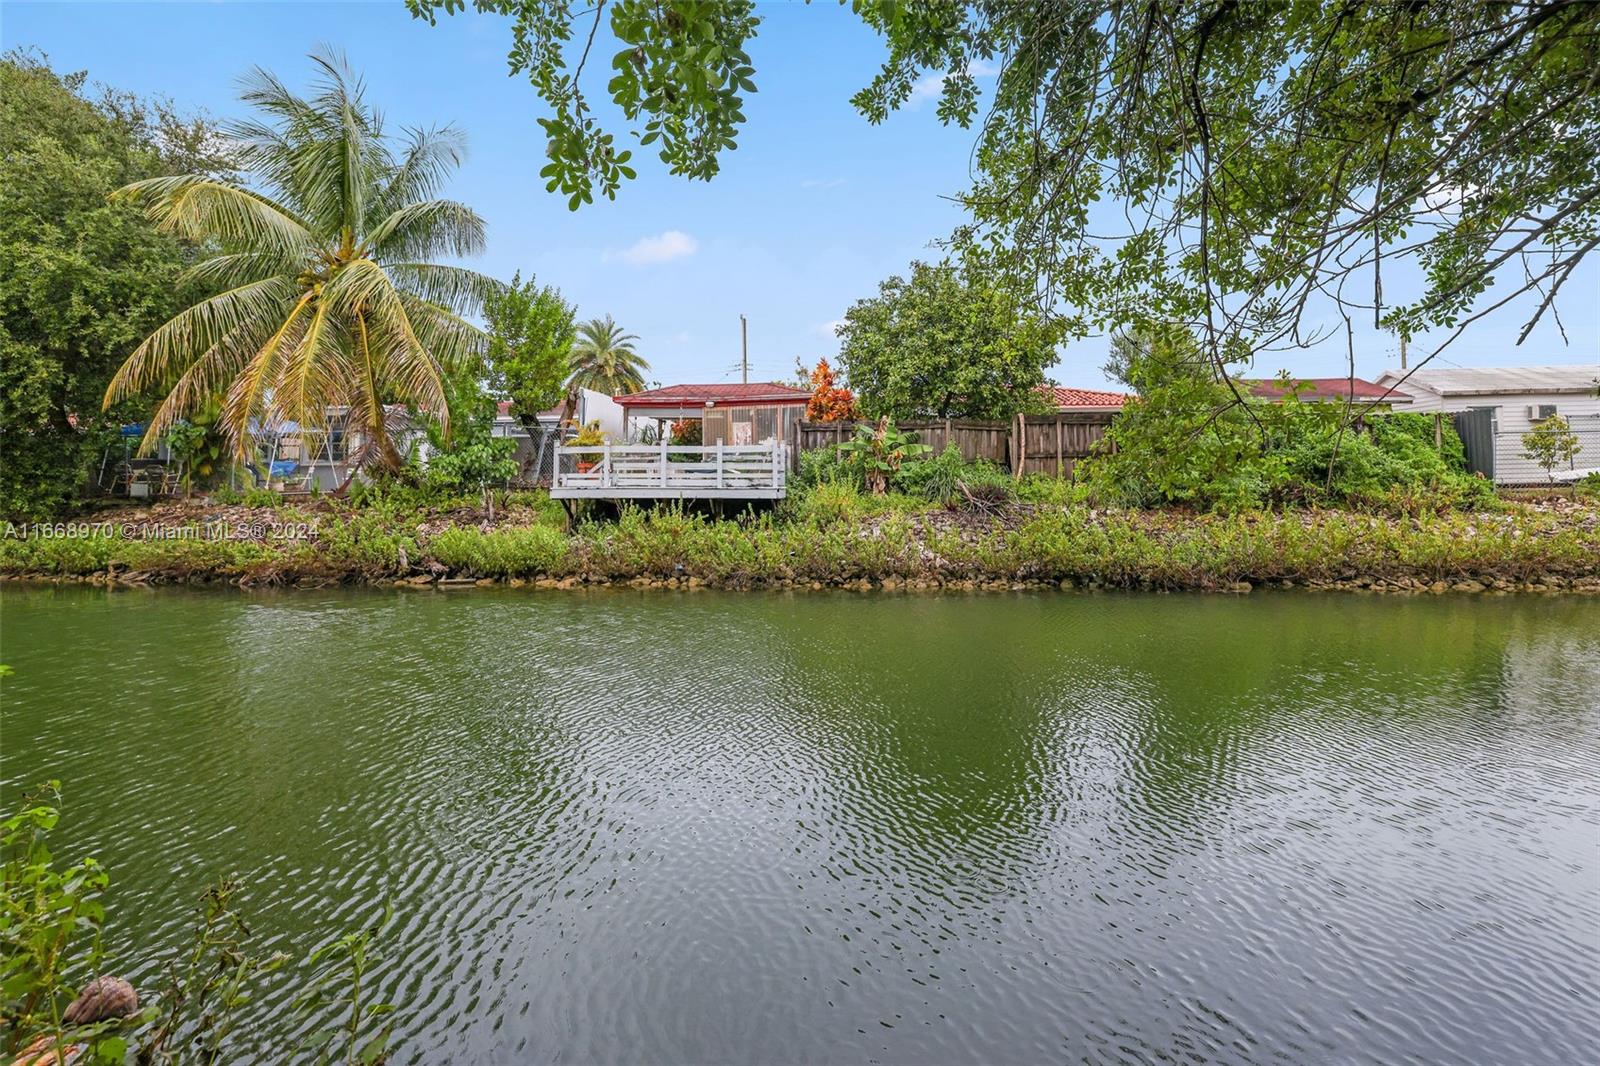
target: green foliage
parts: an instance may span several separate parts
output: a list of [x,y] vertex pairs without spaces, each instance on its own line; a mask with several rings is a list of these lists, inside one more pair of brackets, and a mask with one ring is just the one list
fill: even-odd
[[848,454],[842,451],[835,444],[827,447],[802,451],[799,458],[799,470],[796,481],[800,488],[840,482],[855,482],[860,480],[860,470],[850,463]]
[[571,372],[571,352],[576,339],[575,310],[554,287],[538,287],[533,277],[524,283],[518,273],[504,291],[489,296],[483,305],[488,328],[487,360],[491,390],[511,400],[511,412],[531,430],[537,415],[561,402],[565,394],[565,384]]
[[91,857],[59,869],[45,839],[59,821],[59,782],[51,782],[23,798],[20,808],[0,821],[0,877],[3,886],[0,908],[0,1020],[4,1020],[4,1050],[8,1060],[40,1035],[49,1035],[56,1046],[79,1041],[85,1036],[61,1017],[74,996],[77,984],[95,975],[101,962],[101,932],[105,917],[103,899],[109,880],[105,870]]
[[403,461],[388,430],[385,406],[397,403],[434,414],[449,431],[448,375],[479,365],[485,336],[468,319],[500,284],[475,272],[429,260],[475,254],[483,248],[485,223],[469,207],[437,196],[465,146],[456,128],[410,129],[399,139],[387,133],[381,113],[365,99],[363,82],[326,49],[311,56],[317,80],[312,95],[296,96],[276,77],[257,69],[244,83],[243,99],[256,114],[229,124],[250,184],[195,173],[130,182],[114,193],[116,202],[138,204],[157,226],[203,245],[207,254],[189,274],[222,291],[174,315],[134,349],[106,389],[107,404],[157,389],[165,396],[150,420],[142,447],[151,449],[173,424],[223,394],[222,427],[236,456],[246,461],[254,450],[249,424],[293,421],[313,431],[325,428],[330,408],[344,407],[349,427],[365,440],[355,459],[368,466],[395,471]]
[[543,525],[529,527],[482,531],[470,528],[453,527],[440,532],[427,544],[427,550],[435,560],[455,572],[481,577],[528,577],[563,572],[569,556],[569,540],[560,530]]
[[[569,73],[566,52],[576,38],[591,41],[605,12],[610,11],[610,33],[623,46],[611,57],[605,93],[630,124],[643,120],[640,147],[653,145],[672,174],[708,180],[718,172],[720,152],[735,148],[737,129],[744,122],[742,93],[755,93],[754,70],[743,47],[759,25],[752,0],[662,4],[638,0],[619,0],[582,9],[562,4],[533,4],[512,0],[473,0],[478,11],[513,17],[514,42],[509,58],[511,73],[525,73],[552,115],[538,120],[545,133],[549,162],[540,173],[548,190],[566,195],[570,210],[592,201],[595,188],[613,199],[621,181],[635,177],[631,150],[615,148],[614,135],[601,127],[587,98],[582,77],[590,48],[582,48],[582,60]],[[433,23],[438,13],[452,14],[465,8],[465,0],[406,0],[412,15]],[[604,76],[596,63],[590,77]]]
[[282,505],[282,493],[266,488],[248,488],[242,494],[240,502],[246,507],[259,508],[276,508]]
[[916,442],[914,436],[901,432],[887,416],[880,418],[875,426],[856,425],[854,438],[837,446],[852,464],[861,470],[863,482],[873,494],[883,495],[906,461],[913,461],[931,452],[929,446]]
[[108,202],[107,195],[126,182],[187,169],[217,169],[227,162],[195,146],[213,132],[209,121],[181,118],[167,105],[109,92],[95,103],[84,95],[85,74],[58,75],[37,55],[9,51],[0,61],[0,279],[0,501],[0,516],[36,520],[50,517],[69,505],[101,452],[116,441],[120,424],[137,416],[134,404],[101,413],[101,399],[116,367],[146,333],[203,288],[179,280],[194,251],[175,237],[160,232],[130,205]]
[[[1592,3],[1418,5],[1287,0],[1273,4],[1180,0],[1155,6],[1094,0],[1062,6],[994,0],[912,4],[859,0],[851,8],[886,41],[887,61],[851,103],[874,124],[913,99],[928,77],[940,81],[939,119],[976,130],[972,187],[960,198],[971,217],[952,237],[961,257],[988,264],[1065,317],[1072,331],[1158,319],[1207,325],[1207,354],[1247,351],[1300,334],[1306,307],[1320,320],[1330,299],[1354,315],[1377,304],[1387,325],[1405,336],[1459,324],[1524,290],[1555,294],[1595,245],[1600,114],[1592,105],[1600,6]],[[541,175],[576,208],[597,184],[608,197],[634,170],[592,112],[582,90],[583,61],[569,72],[563,52],[590,38],[607,9],[619,42],[606,91],[628,120],[645,119],[640,145],[657,143],[672,172],[709,179],[743,119],[741,93],[755,91],[745,45],[759,24],[751,1],[659,4],[630,0],[584,8],[516,0],[474,0],[477,9],[513,17],[510,68],[527,74],[554,117],[543,119],[551,162]],[[465,0],[407,0],[417,18],[463,9]],[[1475,304],[1497,277],[1496,302],[1479,313]],[[1524,272],[1508,269],[1534,248],[1543,250]],[[1225,314],[1214,314],[1220,293],[1236,294]],[[1382,259],[1382,293],[1367,286]],[[1552,301],[1538,299],[1529,329]],[[992,94],[979,91],[985,75],[995,75]],[[1109,199],[1121,210],[1094,210]]]
[[1349,503],[1419,507],[1483,506],[1492,500],[1492,485],[1465,473],[1464,449],[1452,426],[1442,426],[1443,448],[1433,447],[1434,420],[1422,415],[1372,415],[1365,426],[1347,426],[1344,405],[1300,402],[1293,389],[1286,388],[1282,403],[1242,402],[1206,365],[1165,350],[1137,356],[1129,367],[1129,379],[1139,394],[1123,408],[1087,469],[1094,496],[1126,507],[1149,507],[1177,504],[1204,510],[1240,510],[1281,503]]
[[570,446],[583,447],[597,447],[606,444],[608,440],[606,434],[602,431],[598,420],[593,420],[582,426],[568,443]]
[[[861,17],[886,38],[890,57],[875,80],[852,101],[874,122],[906,103],[921,77],[947,72],[938,114],[945,123],[978,124],[973,186],[963,199],[972,219],[955,234],[960,250],[1043,292],[1086,328],[1095,323],[1125,327],[1149,318],[1208,325],[1207,351],[1257,350],[1328,316],[1332,300],[1356,316],[1379,304],[1385,324],[1405,336],[1464,323],[1493,279],[1496,306],[1518,291],[1558,289],[1589,250],[1600,224],[1599,112],[1592,106],[1600,4],[1332,4],[1317,0],[1238,4],[1191,0],[1153,6],[1095,2],[1062,6],[971,0],[918,7],[914,18],[899,4],[862,3]],[[979,97],[975,71],[999,67],[992,97]],[[1531,247],[1550,248],[1521,270],[1517,253]],[[1371,280],[1382,257],[1381,295]],[[1108,198],[1118,201],[1113,211],[1091,209]],[[1535,299],[1534,322],[1550,301]]]
[[953,442],[937,455],[903,464],[895,479],[895,486],[902,491],[919,496],[941,505],[953,504],[959,496],[959,483],[968,466],[959,448]]
[[1044,319],[1025,310],[1015,293],[985,275],[961,270],[947,263],[935,265],[913,262],[909,279],[894,276],[881,284],[878,296],[856,302],[847,312],[840,330],[840,360],[861,409],[870,417],[888,416],[903,420],[921,417],[1009,418],[1021,411],[1038,409],[1044,402],[1036,390],[1045,383],[1044,369],[1054,361],[1061,333]]
[[625,332],[608,316],[583,322],[577,329],[577,339],[571,354],[572,374],[568,384],[570,392],[585,388],[611,396],[634,393],[644,390],[643,372],[649,369],[649,363],[639,356],[632,345],[637,336]]
[[[23,799],[20,808],[0,821],[4,897],[0,908],[0,1016],[5,1023],[2,1047],[9,1058],[43,1037],[52,1051],[81,1044],[88,1057],[72,1060],[114,1064],[129,1061],[158,1066],[229,1061],[228,1041],[262,981],[291,960],[287,953],[255,954],[252,932],[233,904],[239,885],[225,878],[202,894],[193,941],[166,966],[166,982],[152,1005],[132,1014],[81,1024],[64,1021],[64,1011],[79,985],[102,971],[101,931],[105,923],[106,870],[92,858],[59,869],[45,839],[59,822],[59,783],[51,782]],[[297,1001],[301,1009],[320,1017],[331,1002],[337,1008],[347,1063],[382,1063],[392,1022],[376,1023],[395,1008],[370,1001],[364,985],[373,961],[373,941],[392,915],[387,911],[371,928],[339,938],[308,956],[307,964],[317,967]],[[325,1040],[323,1062],[336,1045]]]
[[358,513],[338,516],[324,524],[319,536],[318,549],[325,564],[338,572],[370,578],[393,575],[405,569],[401,560],[409,559],[417,550],[415,537],[403,528],[397,528],[393,518],[380,510],[374,513]]
[[186,418],[174,423],[168,433],[167,442],[174,459],[183,464],[185,490],[190,491],[210,485],[224,472],[228,459],[227,441],[220,424],[221,412],[221,399],[214,398]]
[[295,1001],[298,1011],[313,1016],[324,1012],[331,1003],[346,1011],[343,1024],[319,1029],[306,1037],[301,1046],[316,1053],[316,1062],[324,1065],[336,1062],[374,1066],[387,1061],[394,1020],[382,1021],[396,1009],[394,1003],[372,1000],[364,981],[376,959],[374,949],[377,939],[393,919],[392,905],[387,904],[380,918],[367,928],[341,936],[313,951],[306,961],[317,969],[309,981],[310,987]]
[[480,419],[471,419],[466,432],[458,432],[446,448],[430,457],[426,474],[428,485],[445,493],[503,485],[518,473],[514,456],[516,441],[505,437],[494,437]]
[[162,1009],[151,1012],[153,1024],[139,1034],[138,1061],[178,1066],[187,1061],[224,1062],[226,1037],[237,1027],[239,1012],[250,1002],[252,988],[261,977],[273,973],[289,961],[289,955],[277,952],[265,956],[252,953],[252,932],[233,905],[238,884],[225,878],[202,893],[194,936],[190,947],[168,971],[167,984],[160,997]]
[[1584,449],[1565,418],[1560,415],[1553,415],[1537,422],[1530,431],[1522,436],[1523,457],[1531,460],[1541,467],[1553,481],[1553,468],[1563,464],[1570,464],[1574,457]]
[[956,506],[970,510],[991,510],[1013,502],[1016,498],[1016,481],[1011,475],[993,464],[980,461],[968,465],[957,479],[952,501]]

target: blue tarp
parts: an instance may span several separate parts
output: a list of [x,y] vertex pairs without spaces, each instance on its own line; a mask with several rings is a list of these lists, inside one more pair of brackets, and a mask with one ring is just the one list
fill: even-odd
[[271,463],[270,474],[271,478],[277,478],[286,477],[294,472],[298,465],[297,461],[293,460],[278,460]]

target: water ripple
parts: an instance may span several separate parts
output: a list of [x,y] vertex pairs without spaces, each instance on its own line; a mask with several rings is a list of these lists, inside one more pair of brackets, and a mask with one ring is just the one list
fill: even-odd
[[[1233,600],[1160,596],[885,597],[685,594],[211,594],[6,590],[3,655],[13,666],[0,727],[0,783],[7,797],[46,775],[64,779],[68,809],[58,853],[96,852],[113,870],[111,956],[145,988],[186,936],[194,896],[217,875],[241,877],[263,949],[307,950],[397,905],[377,982],[398,1003],[399,1061],[706,1062],[1568,1062],[1600,1040],[1600,780],[1600,604],[1568,599],[1420,600],[1289,595]],[[275,1063],[314,1023],[292,1013],[290,974],[263,990],[236,1057]]]

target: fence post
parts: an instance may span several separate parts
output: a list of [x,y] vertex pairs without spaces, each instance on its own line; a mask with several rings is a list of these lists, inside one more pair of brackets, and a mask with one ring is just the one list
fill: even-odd
[[609,488],[613,483],[613,477],[611,447],[609,442],[603,446],[602,463],[602,484]]
[[1056,439],[1056,477],[1060,480],[1063,476],[1064,451],[1063,440],[1064,429],[1063,424],[1063,416],[1058,412],[1055,417]]
[[660,442],[661,487],[668,487],[668,463],[667,442],[664,437]]
[[720,491],[724,486],[724,455],[723,451],[724,447],[723,441],[719,438],[716,447],[716,465],[717,487]]
[[1015,433],[1015,447],[1013,451],[1014,478],[1021,480],[1026,460],[1026,436],[1025,417],[1022,412],[1018,412],[1016,420]]

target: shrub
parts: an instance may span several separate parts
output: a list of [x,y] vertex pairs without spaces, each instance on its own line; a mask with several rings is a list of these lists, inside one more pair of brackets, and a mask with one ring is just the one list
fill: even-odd
[[437,534],[428,544],[428,550],[435,560],[454,571],[485,577],[526,577],[560,572],[564,569],[570,549],[566,536],[555,528],[540,526],[502,529],[486,532],[471,528],[452,527]]
[[894,487],[911,494],[921,496],[935,503],[947,505],[955,501],[958,495],[958,482],[967,466],[959,448],[951,442],[940,455],[904,462],[894,478]]
[[1402,500],[1409,509],[1429,501],[1434,508],[1483,504],[1488,486],[1465,472],[1465,451],[1453,427],[1442,427],[1440,447],[1434,445],[1435,422],[1431,416],[1405,413],[1371,416],[1365,426],[1344,424],[1348,414],[1343,404],[1301,403],[1292,388],[1284,388],[1282,402],[1239,404],[1227,386],[1189,363],[1177,368],[1135,359],[1132,374],[1141,396],[1127,405],[1112,426],[1098,454],[1088,462],[1088,481],[1097,499],[1137,508],[1179,503],[1204,510],[1235,511],[1283,503],[1389,505]]
[[793,517],[801,523],[825,527],[836,523],[853,521],[864,512],[864,502],[860,491],[853,483],[846,481],[826,481],[796,494],[789,510]]
[[847,462],[847,457],[836,444],[824,448],[805,451],[800,453],[799,470],[796,480],[801,488],[827,483],[860,483],[860,471]]
[[319,547],[325,562],[333,567],[359,573],[367,577],[377,577],[396,573],[402,569],[402,552],[408,560],[416,550],[415,537],[391,530],[377,514],[356,514],[345,517],[336,517],[320,532]]

